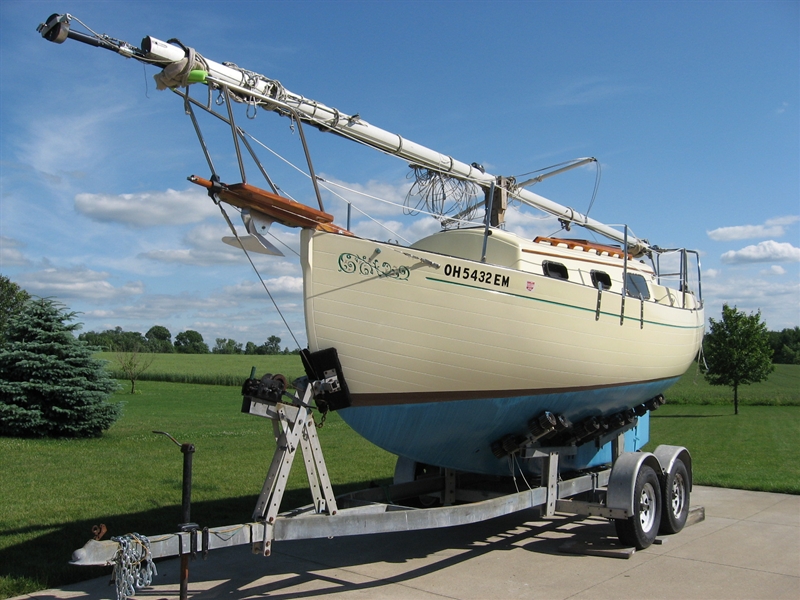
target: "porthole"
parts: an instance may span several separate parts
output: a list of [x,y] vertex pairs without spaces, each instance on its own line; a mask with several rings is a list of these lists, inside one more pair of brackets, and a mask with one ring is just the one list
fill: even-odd
[[600,271],[593,270],[590,272],[592,284],[599,289],[602,287],[603,290],[607,290],[611,289],[611,278],[607,273]]
[[545,276],[557,279],[567,280],[569,279],[567,267],[560,263],[549,261],[544,261],[542,264],[543,271]]
[[650,298],[650,293],[645,279],[642,275],[627,273],[626,282],[626,291],[627,295],[637,298],[641,297],[641,298],[646,300]]

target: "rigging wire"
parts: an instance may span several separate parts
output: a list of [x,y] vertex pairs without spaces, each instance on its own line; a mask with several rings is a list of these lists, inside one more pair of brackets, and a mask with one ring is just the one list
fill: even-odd
[[601,177],[601,167],[599,160],[595,162],[596,166],[596,174],[595,183],[591,199],[587,209],[584,216],[588,216],[592,208],[598,193]]
[[[393,202],[337,183],[318,177],[319,181],[342,189],[361,196],[399,208],[405,208],[405,205]],[[375,222],[391,233],[399,235],[372,217],[367,213],[354,204],[324,185],[322,186],[332,194],[349,204],[359,212]],[[449,220],[468,225],[479,225],[482,223],[463,219],[450,218]],[[417,214],[422,214],[438,218],[438,214],[420,210]]]
[[[403,204],[394,202],[325,179],[317,175],[318,181],[379,202],[402,209],[407,207]],[[274,156],[310,180],[310,175],[305,171],[268,146],[245,130],[241,130],[245,135]],[[370,216],[365,212],[354,204],[335,192],[325,185],[322,187],[343,201],[351,205],[362,214],[380,225],[394,235],[398,234]],[[436,213],[420,210],[419,209],[418,214],[423,214],[437,218],[441,216]],[[460,219],[459,222],[470,225],[479,224],[474,221],[464,219]],[[284,190],[280,191],[285,195],[293,200],[295,199]]]
[[[432,213],[440,217],[451,214],[462,208],[472,205],[466,216],[471,219],[477,206],[470,201],[478,196],[479,186],[472,182],[455,178],[436,170],[412,164],[409,178],[413,176],[414,182],[408,191],[405,199],[404,214],[413,216],[419,213],[423,205]],[[419,196],[417,204],[413,207],[411,200],[413,196]]]
[[[570,167],[570,165],[575,165],[587,159],[575,159],[566,161],[532,171],[513,176],[512,180],[518,180],[526,176],[553,170],[557,170],[561,167]],[[596,171],[595,183],[593,189],[592,195],[587,209],[583,216],[588,217],[598,194],[601,178],[602,171],[600,161],[592,159],[595,165]],[[534,184],[538,182],[534,179],[526,183],[530,184]]]
[[242,242],[235,228],[220,201],[215,198],[215,202],[218,206],[223,216],[245,254],[271,301],[298,348],[300,348],[300,345],[292,330],[265,282],[253,261],[249,253]]
[[292,247],[272,233],[273,232],[268,231],[267,234],[282,245],[292,253],[299,257],[300,257],[300,253]]

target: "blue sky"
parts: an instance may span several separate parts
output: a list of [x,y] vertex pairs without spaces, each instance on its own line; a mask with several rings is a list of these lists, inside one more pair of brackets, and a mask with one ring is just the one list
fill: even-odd
[[[259,343],[277,334],[289,348],[296,346],[244,257],[218,240],[229,231],[218,210],[186,177],[210,174],[180,99],[169,91],[156,91],[151,67],[69,40],[60,46],[42,40],[34,29],[52,13],[70,12],[94,30],[138,45],[142,37],[177,38],[212,60],[231,62],[281,81],[287,88],[468,163],[478,161],[495,175],[518,175],[577,157],[596,156],[602,166],[602,180],[590,216],[610,224],[627,223],[637,235],[663,247],[685,246],[701,251],[707,316],[719,317],[723,301],[749,312],[759,309],[771,330],[800,325],[800,6],[799,2],[47,2],[0,0],[0,272],[36,295],[56,297],[79,314],[85,330],[114,328],[143,331],[158,323],[174,333],[195,328],[212,344],[218,336]],[[315,170],[330,182],[401,203],[409,184],[407,164],[339,138],[307,129]],[[258,256],[257,265],[301,346],[305,344],[298,261],[288,249],[284,258]],[[383,239],[415,239],[439,228],[432,218],[409,219],[370,198],[331,187],[392,229],[392,234],[354,211],[354,231]],[[252,121],[240,110],[236,120],[267,146],[303,167],[297,136],[288,120],[263,111]],[[587,210],[595,181],[595,168],[585,167],[536,185],[535,192],[581,211]],[[203,129],[224,182],[239,181],[228,130],[205,120]],[[264,166],[288,194],[313,203],[309,181],[267,153]],[[517,212],[509,217],[509,229],[531,236],[556,232],[553,221]],[[326,208],[344,224],[344,201],[325,190]],[[297,231],[273,226],[277,239],[297,250]],[[256,183],[257,173],[248,165],[249,180]]]

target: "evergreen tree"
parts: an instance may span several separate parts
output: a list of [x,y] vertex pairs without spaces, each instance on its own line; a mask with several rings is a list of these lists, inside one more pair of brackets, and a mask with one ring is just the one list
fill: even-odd
[[772,352],[766,324],[760,321],[760,312],[750,315],[724,304],[722,312],[722,318],[719,322],[709,318],[710,330],[704,341],[704,353],[709,367],[704,377],[712,385],[723,385],[731,387],[734,393],[735,414],[738,414],[738,386],[764,381],[775,368],[771,362]]
[[24,305],[23,310],[9,318],[6,331],[6,342],[0,350],[0,435],[28,437],[97,437],[120,417],[120,405],[109,403],[108,398],[118,386],[108,375],[102,362],[91,357],[96,349],[75,338],[72,332],[80,327],[80,323],[70,323],[76,314],[48,299],[31,299]]

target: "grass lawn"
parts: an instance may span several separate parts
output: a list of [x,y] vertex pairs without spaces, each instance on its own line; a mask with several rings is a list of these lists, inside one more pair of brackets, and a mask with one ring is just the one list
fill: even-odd
[[740,415],[733,415],[733,406],[697,405],[675,405],[667,404],[651,414],[651,441],[645,449],[651,451],[660,444],[685,446],[692,453],[694,482],[701,485],[800,494],[800,406],[740,406]]
[[[135,531],[147,535],[174,531],[180,518],[182,455],[178,447],[152,430],[165,430],[179,440],[195,443],[192,520],[202,525],[215,526],[249,521],[274,448],[270,421],[241,413],[240,390],[230,386],[140,381],[134,396],[124,386],[115,399],[125,402],[123,418],[101,438],[85,440],[32,440],[0,437],[0,599],[92,577],[109,571],[68,566],[70,553],[91,537],[91,525],[106,523],[109,537]],[[743,388],[740,415],[734,417],[730,391],[695,382],[692,371],[667,393],[668,403],[653,414],[651,448],[663,443],[687,446],[694,458],[695,483],[800,494],[800,366],[780,365],[768,382]],[[334,412],[319,432],[336,494],[389,481],[393,473],[394,457],[358,437]],[[231,377],[239,386],[254,364],[259,374],[281,372],[290,379],[302,373],[298,356],[157,355],[149,373]],[[284,507],[309,503],[304,470],[298,462],[293,471]],[[761,406],[772,398],[777,398],[778,406]]]
[[[800,406],[800,365],[790,365],[778,364],[765,382],[739,387],[739,404],[744,405]],[[702,373],[698,371],[697,364],[693,364],[675,385],[668,389],[665,395],[669,404],[730,405],[733,409],[733,392],[731,388],[722,386],[712,386],[705,381]]]
[[[154,429],[166,431],[182,442],[193,442],[197,448],[194,456],[192,520],[203,525],[216,526],[250,521],[275,446],[271,421],[241,413],[241,394],[233,387],[151,382],[140,382],[136,396],[120,392],[116,398],[125,402],[124,415],[102,438],[83,440],[0,439],[0,599],[109,572],[104,570],[73,567],[67,564],[71,553],[91,538],[91,525],[105,523],[109,529],[108,537],[134,531],[147,535],[175,531],[180,520],[182,460],[180,449],[165,437],[151,433]],[[378,449],[353,432],[336,414],[330,414],[320,434],[335,492],[368,487],[372,480],[387,484],[393,473],[395,456]],[[299,506],[310,502],[302,461],[296,462],[289,484],[288,505]]]

